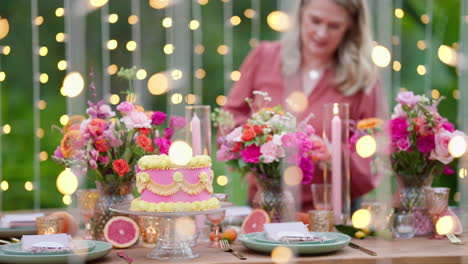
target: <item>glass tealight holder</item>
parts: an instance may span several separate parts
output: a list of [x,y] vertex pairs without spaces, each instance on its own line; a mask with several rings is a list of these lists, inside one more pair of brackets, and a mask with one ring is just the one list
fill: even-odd
[[63,233],[64,231],[63,218],[55,216],[46,216],[42,217],[37,217],[36,220],[37,234],[40,235],[46,235]]
[[395,238],[413,238],[416,232],[414,221],[415,221],[414,216],[411,212],[402,211],[400,212],[396,212],[393,214],[392,221],[392,225],[391,227],[392,233]]
[[142,240],[142,246],[144,247],[151,248],[155,247],[158,240],[159,234],[159,229],[160,219],[161,218],[152,216],[151,216],[142,215],[138,216],[138,223],[140,232],[140,236]]
[[319,232],[334,232],[335,216],[334,211],[328,210],[312,210],[308,212],[309,216],[309,226],[308,226],[310,231]]

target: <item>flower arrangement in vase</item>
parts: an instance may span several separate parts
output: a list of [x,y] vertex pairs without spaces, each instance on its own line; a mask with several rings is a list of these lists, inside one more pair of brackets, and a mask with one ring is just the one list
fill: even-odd
[[[282,192],[282,182],[283,168],[295,167],[302,176],[301,184],[309,184],[312,180],[315,167],[329,160],[329,153],[326,145],[322,138],[316,134],[314,128],[307,123],[308,119],[298,125],[294,116],[286,111],[279,105],[272,108],[265,106],[271,99],[266,92],[254,91],[254,94],[261,96],[261,100],[254,106],[251,98],[245,98],[253,114],[246,122],[229,133],[218,138],[219,148],[217,154],[218,160],[227,162],[228,165],[244,174],[252,172],[256,175],[258,190],[253,202],[254,207],[259,207],[266,210],[273,221],[279,221],[282,216],[293,216],[293,195]],[[223,122],[227,122],[229,114],[222,114]],[[214,121],[220,128],[219,120]]]
[[[95,209],[94,224],[100,227],[93,230],[95,239],[102,238],[102,229],[104,225],[110,218],[109,206],[116,203],[132,199],[136,166],[138,159],[144,155],[157,154],[168,154],[171,139],[175,132],[186,125],[185,117],[173,116],[169,120],[164,112],[156,111],[145,111],[144,108],[129,101],[122,102],[116,108],[122,117],[119,118],[109,105],[101,100],[96,102],[95,88],[92,81],[90,85],[95,102],[88,101],[89,106],[86,111],[89,116],[86,120],[83,116],[75,116],[70,118],[70,122],[61,129],[63,137],[53,156],[53,160],[66,167],[71,169],[79,178],[90,169],[96,173],[96,185],[101,194]],[[134,96],[131,87],[131,83],[135,68],[127,69],[122,68],[119,72],[118,76],[129,80],[130,86],[127,98],[131,100]],[[169,125],[165,126],[166,121]]]

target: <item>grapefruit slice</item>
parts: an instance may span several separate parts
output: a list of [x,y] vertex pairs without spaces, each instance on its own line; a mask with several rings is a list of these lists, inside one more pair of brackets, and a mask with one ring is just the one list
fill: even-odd
[[247,216],[243,223],[241,227],[241,232],[242,234],[246,234],[256,232],[260,232],[264,231],[264,226],[262,226],[266,223],[270,223],[270,218],[266,211],[265,211],[261,209],[255,209]]
[[117,216],[110,219],[106,224],[103,231],[105,239],[116,248],[125,248],[129,247],[133,245],[137,242],[139,235],[139,228],[135,221],[128,217],[121,216]]

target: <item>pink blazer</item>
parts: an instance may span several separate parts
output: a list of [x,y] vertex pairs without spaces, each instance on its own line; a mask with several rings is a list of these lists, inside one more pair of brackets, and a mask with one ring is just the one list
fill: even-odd
[[[279,42],[265,42],[261,43],[247,56],[240,69],[241,79],[234,84],[228,96],[224,109],[231,112],[235,118],[236,126],[244,123],[251,115],[250,110],[243,98],[255,96],[251,93],[255,90],[266,91],[273,98],[269,106],[274,106],[280,104],[286,107],[285,99],[291,91],[302,90],[301,83],[301,78],[285,78],[281,72],[281,46]],[[323,128],[322,112],[324,103],[348,103],[350,107],[350,120],[358,120],[370,117],[376,117],[378,100],[384,102],[380,85],[376,84],[369,93],[361,91],[351,96],[345,96],[328,82],[334,75],[334,68],[328,68],[322,75],[318,83],[309,96],[307,110],[298,116],[298,122],[306,117],[311,113],[315,114],[309,123],[313,125],[319,135]],[[370,172],[370,158],[364,159],[353,153],[351,159],[351,199],[361,196],[376,187],[379,179]],[[310,184],[302,186],[302,211],[312,209],[312,200]],[[247,179],[249,186],[249,200],[253,198],[256,188],[254,179]],[[313,183],[322,181],[322,171],[316,170]],[[382,103],[382,107],[386,108],[386,103]],[[384,108],[383,112],[388,111]]]

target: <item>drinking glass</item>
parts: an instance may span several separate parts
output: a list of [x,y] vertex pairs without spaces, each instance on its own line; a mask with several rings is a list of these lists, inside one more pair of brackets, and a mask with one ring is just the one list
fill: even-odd
[[415,222],[414,215],[410,212],[405,211],[401,211],[393,214],[393,219],[391,228],[393,233],[394,237],[399,238],[411,238],[415,236],[416,230],[414,226],[414,220]]
[[61,217],[55,216],[46,216],[42,217],[38,217],[36,218],[36,222],[37,234],[40,235],[46,235],[63,233],[64,231],[64,226],[63,221],[65,220]]
[[432,217],[435,231],[434,234],[433,239],[441,239],[445,237],[437,232],[436,226],[437,222],[442,214],[447,210],[448,206],[448,198],[450,190],[449,188],[442,187],[432,188],[430,187],[425,189],[426,201],[427,208],[428,212]]
[[[219,237],[219,230],[220,232],[219,224],[224,220],[225,216],[225,210],[221,210],[207,215],[207,219],[212,223],[212,232],[214,233],[214,237],[213,241],[209,244],[209,247],[215,248],[219,248],[220,247],[219,240],[218,235]],[[212,194],[211,196],[216,198],[221,202],[226,202],[228,198],[228,194],[217,193],[216,194]]]
[[335,216],[333,211],[329,210],[312,210],[308,212],[309,216],[309,231],[320,232],[333,232],[334,230],[334,224]]
[[140,231],[140,236],[142,240],[143,244],[142,245],[143,247],[152,248],[156,246],[157,241],[159,234],[159,227],[160,219],[161,218],[152,216],[144,215],[139,215],[138,218],[138,224]]
[[332,210],[332,185],[330,184],[311,184],[311,187],[313,202],[315,210]]
[[77,190],[78,207],[79,207],[81,213],[85,220],[85,239],[92,239],[91,232],[91,227],[90,220],[93,216],[96,203],[97,200],[99,196],[99,191],[95,189],[79,189],[81,190]]

